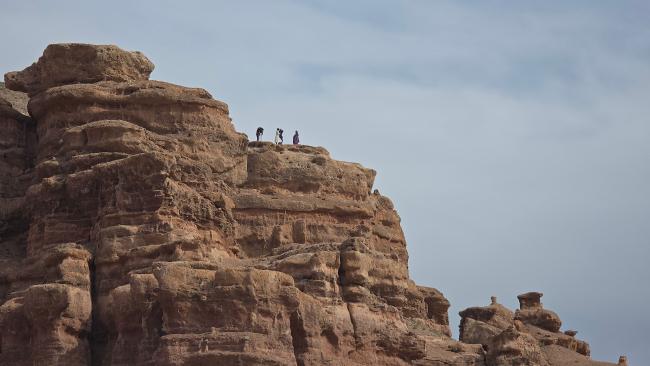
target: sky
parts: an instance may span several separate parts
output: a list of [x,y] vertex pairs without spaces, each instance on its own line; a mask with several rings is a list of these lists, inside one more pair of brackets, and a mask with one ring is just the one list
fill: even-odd
[[214,97],[229,104],[236,129],[253,137],[256,126],[264,126],[269,136],[276,126],[288,131],[300,130],[302,143],[326,147],[336,159],[359,162],[378,171],[376,188],[393,200],[400,215],[408,244],[411,277],[419,284],[439,288],[451,302],[450,315],[454,336],[458,335],[459,310],[488,303],[492,294],[512,310],[517,307],[516,294],[534,290],[544,292],[543,303],[563,318],[563,329],[577,329],[578,337],[591,343],[593,358],[616,363],[619,355],[628,355],[631,365],[649,365],[650,301],[650,4],[647,0],[503,1],[374,0],[340,1],[58,1],[0,0],[1,72],[23,69],[38,58],[47,44],[65,42],[111,44],[145,53],[157,66],[151,78],[209,90]]

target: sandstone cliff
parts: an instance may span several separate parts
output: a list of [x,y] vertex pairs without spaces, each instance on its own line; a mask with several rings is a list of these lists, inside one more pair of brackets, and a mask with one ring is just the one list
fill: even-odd
[[154,66],[144,55],[110,46],[63,44],[48,46],[41,58],[26,70],[5,74],[6,87],[26,94],[2,90],[0,97],[0,262],[0,365],[569,365],[600,365],[589,360],[589,347],[571,332],[561,333],[558,315],[542,308],[537,293],[523,294],[521,309],[514,313],[498,304],[462,311],[461,342],[451,339],[447,311],[450,304],[437,289],[418,286],[409,278],[406,244],[397,214],[390,199],[372,191],[375,172],[360,165],[333,160],[325,149],[303,145],[287,146],[251,142],[234,128],[226,104],[213,99],[207,91],[147,79]]

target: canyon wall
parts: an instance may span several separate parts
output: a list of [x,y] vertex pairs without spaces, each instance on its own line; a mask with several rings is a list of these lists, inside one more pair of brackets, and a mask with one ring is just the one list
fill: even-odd
[[148,79],[154,66],[144,55],[115,47],[79,44],[48,45],[42,57],[26,70],[5,74],[6,88],[0,95],[0,271],[0,365],[583,365],[605,365],[589,360],[589,345],[575,338],[575,332],[561,332],[558,315],[541,307],[539,292],[520,295],[522,307],[515,313],[496,303],[462,311],[460,342],[451,338],[447,311],[450,304],[439,290],[416,285],[409,277],[406,242],[392,201],[372,189],[376,172],[358,164],[336,161],[321,147],[251,142],[233,127],[227,104],[213,99],[207,91]]

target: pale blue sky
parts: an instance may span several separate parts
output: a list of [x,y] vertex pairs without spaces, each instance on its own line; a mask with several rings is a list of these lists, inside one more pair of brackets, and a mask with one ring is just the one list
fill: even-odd
[[457,336],[458,312],[468,306],[487,304],[492,294],[514,309],[517,294],[531,290],[544,291],[544,304],[559,313],[567,329],[574,329],[591,344],[594,358],[615,362],[620,354],[628,354],[632,365],[650,364],[648,303],[650,299],[650,89],[650,1],[357,1],[353,2],[297,1],[14,1],[0,0],[1,72],[22,69],[38,58],[46,44],[60,42],[108,43],[143,52],[157,65],[151,78],[208,89],[214,97],[229,103],[236,128],[252,137],[255,127],[299,129],[303,143],[326,146],[337,159],[360,162],[379,171],[376,187],[393,199],[401,216],[409,245],[411,274],[418,283],[439,288],[451,301],[450,317]]

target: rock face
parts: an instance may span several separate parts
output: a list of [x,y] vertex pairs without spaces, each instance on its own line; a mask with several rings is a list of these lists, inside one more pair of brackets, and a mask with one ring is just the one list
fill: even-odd
[[447,300],[438,290],[417,285],[409,278],[407,245],[392,201],[372,189],[376,172],[356,164],[333,160],[324,148],[251,142],[233,127],[226,104],[214,100],[207,91],[147,80],[154,66],[141,54],[124,51],[114,46],[50,45],[38,62],[24,70],[5,75],[7,87],[29,93],[29,117],[17,111],[13,104],[0,99],[0,126],[7,132],[0,137],[0,305],[0,365],[511,365],[560,365],[555,347],[588,360],[588,345],[558,331],[561,323],[555,314],[528,303],[515,313],[497,304],[462,312],[461,343],[450,338]]

